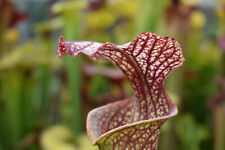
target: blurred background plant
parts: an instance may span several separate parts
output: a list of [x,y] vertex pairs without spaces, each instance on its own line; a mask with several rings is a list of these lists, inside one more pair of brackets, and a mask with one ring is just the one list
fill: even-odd
[[159,150],[225,150],[225,90],[224,86],[225,76],[225,0],[219,0],[98,0],[0,0],[0,7],[0,138],[0,150],[35,150],[39,149],[48,150],[90,150],[98,149],[90,145],[85,132],[85,123],[87,112],[98,106],[130,96],[133,91],[121,72],[116,69],[113,65],[103,61],[94,62],[84,56],[80,56],[74,59],[69,56],[64,59],[57,59],[56,54],[59,36],[64,35],[65,39],[76,40],[91,40],[101,42],[112,42],[116,44],[123,44],[133,39],[137,33],[148,31],[155,32],[160,35],[174,37],[182,46],[186,61],[183,68],[171,74],[166,81],[166,87],[169,94],[179,107],[179,116],[167,122],[163,128],[160,137]]

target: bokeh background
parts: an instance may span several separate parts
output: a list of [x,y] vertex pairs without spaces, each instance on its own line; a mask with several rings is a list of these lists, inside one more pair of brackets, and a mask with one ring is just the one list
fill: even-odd
[[58,37],[62,34],[66,40],[89,40],[101,42],[112,42],[116,44],[123,44],[132,40],[138,33],[146,31],[154,32],[162,36],[174,37],[180,44],[183,49],[185,60],[184,66],[170,74],[165,83],[167,92],[179,107],[179,115],[165,123],[161,131],[159,143],[159,150],[225,150],[225,0],[69,0],[0,0],[0,150],[93,150],[97,148],[90,145],[86,135],[85,127],[86,115],[92,109],[101,105],[128,97],[133,94],[129,84],[120,71],[116,70],[113,65],[103,61],[94,62],[85,56],[57,58]]

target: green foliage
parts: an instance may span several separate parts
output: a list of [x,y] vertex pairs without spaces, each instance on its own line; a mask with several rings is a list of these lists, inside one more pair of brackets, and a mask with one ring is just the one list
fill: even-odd
[[185,150],[199,150],[200,148],[201,141],[206,139],[209,135],[206,129],[206,128],[203,127],[196,123],[192,116],[188,115],[185,115],[181,118],[177,120],[176,129],[175,127],[176,131],[177,135],[178,135],[181,146],[180,149]]

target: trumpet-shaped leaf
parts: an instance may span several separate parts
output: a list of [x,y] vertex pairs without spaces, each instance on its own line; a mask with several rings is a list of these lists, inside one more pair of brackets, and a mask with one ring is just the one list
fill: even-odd
[[184,60],[180,46],[177,41],[172,38],[166,37],[161,37],[154,33],[146,32],[138,35],[133,41],[123,45],[115,45],[111,43],[102,43],[86,41],[71,41],[63,40],[63,37],[60,37],[58,52],[58,56],[60,57],[66,54],[76,56],[81,53],[85,54],[95,59],[105,59],[110,61],[117,65],[124,73],[131,84],[134,92],[134,96],[130,98],[116,102],[94,109],[88,114],[87,121],[87,130],[88,136],[92,144],[98,145],[100,149],[105,150],[153,150],[157,149],[158,138],[161,126],[167,119],[177,115],[177,107],[166,94],[163,81],[170,71],[178,67],[182,66]]

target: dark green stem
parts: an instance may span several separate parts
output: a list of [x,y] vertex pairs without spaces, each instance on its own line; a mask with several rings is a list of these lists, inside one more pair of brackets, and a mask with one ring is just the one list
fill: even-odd
[[[67,56],[65,60],[69,87],[70,89],[71,96],[72,122],[71,124],[73,129],[74,129],[75,133],[81,133],[85,126],[84,127],[82,117],[81,98],[81,94],[80,96],[81,88],[81,60],[82,58],[80,56],[76,58],[75,59],[70,56]],[[81,27],[80,14],[76,12],[78,10],[72,10],[75,12],[68,11],[64,12],[63,16],[64,18],[64,24],[65,22],[64,31],[65,39],[78,40],[80,39],[80,33]]]

